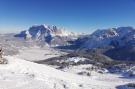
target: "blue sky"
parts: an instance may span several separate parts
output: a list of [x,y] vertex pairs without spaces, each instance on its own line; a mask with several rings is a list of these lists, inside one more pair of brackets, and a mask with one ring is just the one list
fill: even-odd
[[135,0],[0,0],[0,33],[7,32],[18,32],[18,31],[27,29],[29,27],[34,24],[46,24],[55,25],[60,27],[64,27],[67,29],[71,31],[83,32],[87,32],[91,33],[94,29],[95,30],[99,28],[105,28],[123,26],[131,26],[135,27]]

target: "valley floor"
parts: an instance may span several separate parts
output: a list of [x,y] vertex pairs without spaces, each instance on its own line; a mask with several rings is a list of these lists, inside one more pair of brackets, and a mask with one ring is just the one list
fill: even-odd
[[20,50],[19,49],[19,54],[16,55],[16,57],[26,60],[31,61],[38,61],[45,60],[49,58],[60,56],[66,54],[68,53],[66,53],[52,49],[53,48],[47,48],[49,47],[43,48],[36,47],[32,47],[30,48],[24,48]]

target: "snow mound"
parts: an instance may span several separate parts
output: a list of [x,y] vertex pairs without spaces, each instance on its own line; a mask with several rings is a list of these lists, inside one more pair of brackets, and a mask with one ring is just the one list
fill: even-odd
[[88,59],[81,57],[83,58],[77,57],[71,57],[73,58],[68,58],[67,61],[75,62],[76,63],[80,61],[84,61]]

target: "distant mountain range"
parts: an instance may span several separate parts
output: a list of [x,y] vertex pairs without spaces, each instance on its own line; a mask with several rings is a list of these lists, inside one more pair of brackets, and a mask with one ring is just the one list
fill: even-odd
[[57,44],[57,43],[59,44],[63,42],[63,41],[67,41],[66,42],[74,39],[78,39],[76,40],[76,44],[79,44],[81,48],[87,48],[91,49],[96,48],[100,48],[108,46],[120,47],[127,46],[135,45],[135,29],[131,27],[120,27],[116,28],[104,29],[98,30],[93,33],[89,35],[82,35],[72,32],[67,31],[63,29],[61,29],[56,26],[39,25],[35,25],[26,30],[22,31],[18,34],[15,35],[15,37],[21,37],[27,40],[34,40],[38,41],[47,42],[49,44],[53,44],[51,43]]
[[106,29],[101,29],[97,30],[91,34],[87,35],[78,34],[76,33],[67,31],[63,29],[61,29],[56,26],[38,25],[34,25],[27,30],[23,31],[18,34],[15,35],[15,37],[21,37],[27,40],[32,40],[42,42],[44,42],[50,45],[56,46],[60,46],[75,45],[79,48],[77,49],[84,49],[95,50],[99,52],[97,53],[101,53],[114,59],[123,60],[134,60],[135,58],[135,29],[132,27],[122,27]]

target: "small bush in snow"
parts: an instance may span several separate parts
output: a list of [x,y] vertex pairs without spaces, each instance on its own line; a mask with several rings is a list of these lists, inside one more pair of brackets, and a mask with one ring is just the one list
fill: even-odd
[[9,62],[5,59],[4,58],[0,59],[0,64],[7,64]]
[[87,76],[91,76],[91,73],[87,73]]
[[82,75],[91,76],[91,73],[87,72],[83,71],[85,72],[80,72],[77,74]]
[[103,74],[105,73],[101,70],[99,70],[98,73]]

